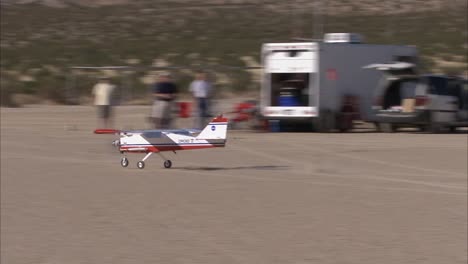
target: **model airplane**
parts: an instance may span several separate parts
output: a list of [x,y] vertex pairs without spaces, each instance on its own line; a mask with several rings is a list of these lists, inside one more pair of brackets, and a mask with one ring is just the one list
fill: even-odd
[[226,142],[228,119],[221,116],[217,116],[203,130],[199,131],[189,129],[169,130],[136,130],[124,131],[112,129],[96,129],[93,133],[100,134],[116,134],[120,135],[120,139],[114,140],[113,145],[119,148],[119,150],[124,156],[121,160],[122,167],[126,167],[130,164],[125,153],[146,153],[143,159],[137,163],[137,167],[142,170],[145,166],[145,161],[155,152],[164,159],[164,167],[169,169],[172,165],[172,161],[166,158],[160,153],[164,151],[171,151],[175,152],[181,150],[197,149],[217,147],[224,147]]

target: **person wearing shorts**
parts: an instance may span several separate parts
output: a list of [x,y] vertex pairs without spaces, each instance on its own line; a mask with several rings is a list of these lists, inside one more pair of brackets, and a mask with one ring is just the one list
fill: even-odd
[[93,87],[94,103],[97,109],[98,119],[98,126],[105,128],[110,128],[112,124],[111,125],[112,113],[112,97],[115,87],[110,82],[107,78],[101,78],[99,82]]
[[177,86],[172,82],[171,77],[169,73],[163,73],[158,77],[158,82],[154,85],[153,90],[153,95],[154,99],[151,116],[152,117],[153,125],[155,129],[165,129],[170,128],[172,119],[172,111],[173,103],[176,97],[177,93]]

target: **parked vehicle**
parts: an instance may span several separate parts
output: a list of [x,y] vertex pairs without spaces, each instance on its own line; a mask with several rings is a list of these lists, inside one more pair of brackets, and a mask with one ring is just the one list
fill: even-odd
[[374,93],[374,102],[372,107],[375,116],[371,118],[376,125],[381,131],[388,132],[392,132],[401,127],[420,127],[423,131],[437,132],[444,128],[448,128],[453,131],[458,127],[468,126],[468,89],[467,80],[462,78],[442,75],[420,75],[414,70],[416,65],[409,63],[394,63],[390,64],[373,64],[364,68],[373,68],[385,73],[383,78]]
[[360,35],[347,33],[333,33],[325,35],[324,42],[266,43],[262,46],[263,77],[261,86],[260,105],[261,117],[268,121],[294,124],[310,124],[318,131],[325,132],[335,130],[345,131],[352,128],[353,120],[358,119],[368,121],[373,117],[372,106],[372,96],[382,73],[377,71],[363,69],[364,66],[381,61],[404,61],[417,63],[418,53],[415,47],[395,45],[385,45],[363,44]]

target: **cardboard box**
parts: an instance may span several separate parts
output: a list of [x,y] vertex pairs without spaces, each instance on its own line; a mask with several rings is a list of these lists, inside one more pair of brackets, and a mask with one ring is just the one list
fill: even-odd
[[414,112],[415,103],[415,99],[413,98],[406,98],[408,99],[403,99],[403,103],[402,104],[403,108],[403,112],[407,113]]

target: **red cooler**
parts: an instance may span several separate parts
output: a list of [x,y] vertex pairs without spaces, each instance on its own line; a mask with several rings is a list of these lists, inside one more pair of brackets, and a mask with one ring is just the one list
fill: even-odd
[[191,105],[191,103],[189,102],[178,102],[179,112],[179,117],[184,118],[186,118],[190,117]]

